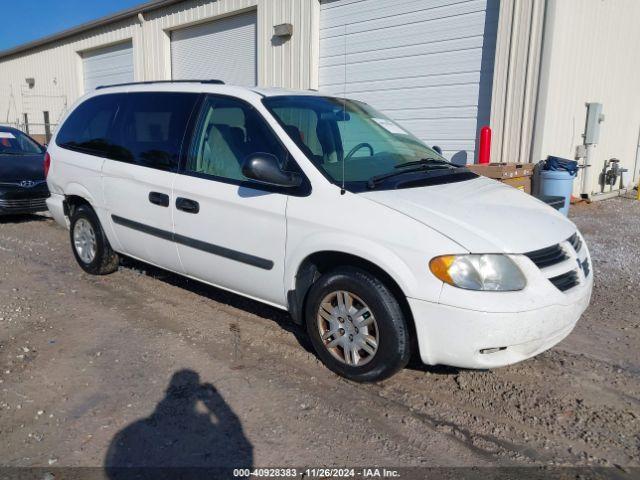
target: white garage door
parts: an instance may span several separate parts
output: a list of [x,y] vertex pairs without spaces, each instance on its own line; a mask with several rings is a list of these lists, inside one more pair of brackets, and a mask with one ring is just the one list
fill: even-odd
[[211,22],[177,30],[171,33],[171,51],[172,73],[173,79],[219,79],[229,84],[252,86],[256,85],[257,79],[257,68],[256,11],[241,14]]
[[83,63],[83,72],[85,92],[92,90],[101,85],[106,85],[130,82],[134,82],[133,57],[133,50],[131,41],[107,47],[98,49],[87,52],[82,55]]
[[321,4],[320,57],[319,82],[321,91],[365,101],[397,121],[428,144],[440,146],[447,157],[461,163],[473,163],[478,128],[489,121],[491,87],[498,12],[497,0],[339,0],[325,1]]

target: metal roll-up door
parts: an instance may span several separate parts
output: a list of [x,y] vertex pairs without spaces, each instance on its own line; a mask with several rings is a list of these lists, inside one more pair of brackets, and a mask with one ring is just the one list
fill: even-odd
[[97,86],[131,82],[134,82],[133,51],[132,42],[127,42],[89,51],[82,54],[83,72],[84,84],[85,92],[95,89]]
[[498,0],[325,0],[321,2],[319,84],[321,91],[365,101],[397,121],[428,144],[440,146],[447,157],[460,162],[473,163],[478,128],[489,121],[498,11]]
[[219,79],[229,84],[249,86],[254,86],[257,82],[257,49],[256,26],[257,20],[256,11],[240,14],[210,22],[176,30],[171,33],[171,55],[172,79]]

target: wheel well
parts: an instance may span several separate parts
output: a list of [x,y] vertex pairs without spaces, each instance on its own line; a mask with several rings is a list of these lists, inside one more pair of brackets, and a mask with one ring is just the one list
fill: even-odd
[[296,323],[303,324],[307,295],[314,282],[323,274],[339,266],[351,266],[360,268],[374,275],[390,289],[402,309],[410,329],[411,337],[415,340],[415,328],[410,308],[405,295],[396,281],[385,271],[375,264],[361,257],[340,252],[329,251],[315,253],[307,257],[301,264],[296,274],[294,290],[288,291],[288,304],[291,315]]
[[63,205],[65,215],[69,217],[73,214],[74,210],[81,205],[86,205],[90,207],[92,206],[87,200],[82,197],[75,195],[65,195],[64,207]]

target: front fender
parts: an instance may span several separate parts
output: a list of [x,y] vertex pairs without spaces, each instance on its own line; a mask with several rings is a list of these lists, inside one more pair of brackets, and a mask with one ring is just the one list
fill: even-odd
[[418,292],[418,281],[407,263],[394,252],[378,243],[354,235],[335,233],[313,234],[299,241],[294,250],[287,255],[288,259],[285,268],[285,290],[289,291],[295,288],[297,272],[305,259],[314,254],[322,252],[336,252],[355,256],[375,264],[389,275],[398,285],[405,295],[411,296],[411,292]]
[[460,245],[420,222],[402,213],[347,191],[344,196],[336,192],[325,192],[317,188],[309,198],[290,197],[287,207],[287,235],[284,286],[286,296],[295,286],[298,269],[306,258],[315,253],[332,251],[352,255],[374,264],[394,280],[405,296],[437,302],[442,289],[442,282],[429,271],[428,262],[435,256],[444,254],[467,253]]

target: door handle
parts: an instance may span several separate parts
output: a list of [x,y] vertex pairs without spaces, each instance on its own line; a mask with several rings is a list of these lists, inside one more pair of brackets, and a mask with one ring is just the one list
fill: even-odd
[[150,192],[148,196],[149,201],[153,204],[165,207],[169,207],[169,195],[158,192]]
[[196,201],[181,197],[176,198],[176,208],[180,210],[184,211],[188,213],[197,214],[199,211],[199,203]]

